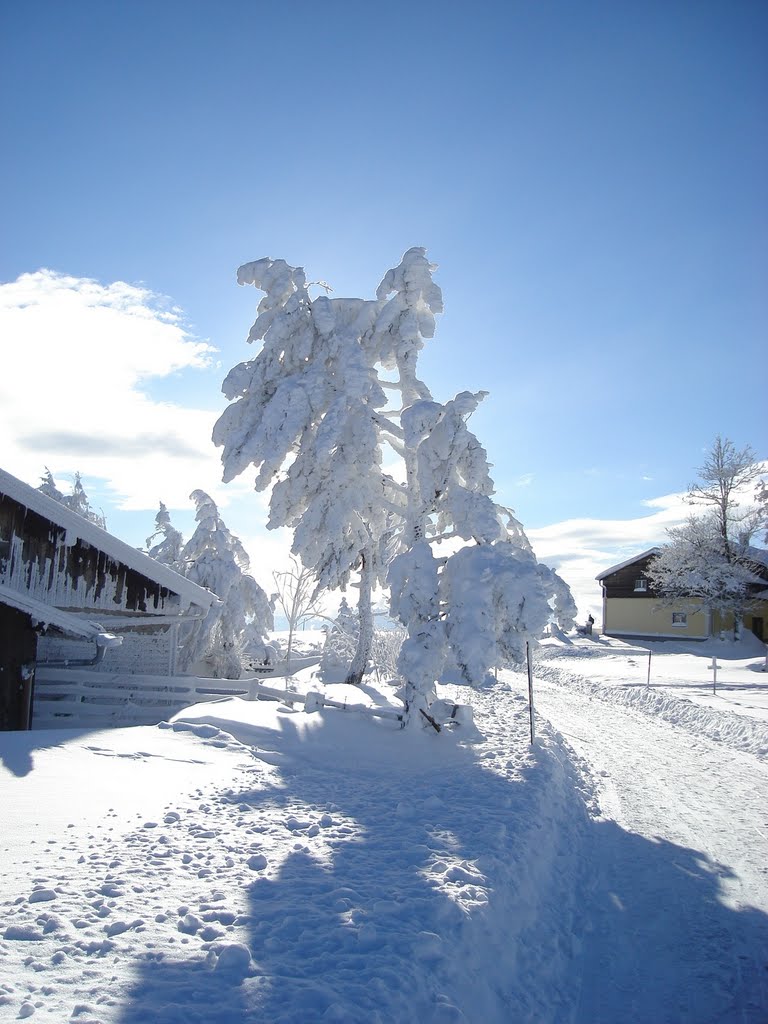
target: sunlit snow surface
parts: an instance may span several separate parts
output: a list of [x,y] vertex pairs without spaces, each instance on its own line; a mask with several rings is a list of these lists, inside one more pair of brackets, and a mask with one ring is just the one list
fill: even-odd
[[[278,704],[227,700],[193,707],[162,726],[83,732],[71,730],[0,735],[0,1020],[125,1024],[157,1022],[512,1022],[764,1022],[768,1003],[768,830],[765,725],[746,716],[768,682],[742,658],[746,683],[737,708],[721,711],[685,700],[671,686],[638,704],[625,695],[645,691],[641,647],[597,640],[547,645],[536,658],[537,743],[529,747],[525,676],[503,672],[495,689],[472,696],[479,733],[401,732],[390,722],[327,709],[311,715]],[[658,648],[651,657],[654,670],[688,683],[684,662]],[[754,728],[749,745],[723,723],[738,717]],[[698,708],[696,716],[674,721],[671,702]],[[364,696],[374,704],[391,695],[377,683]],[[343,700],[351,688],[328,687],[329,695]]]

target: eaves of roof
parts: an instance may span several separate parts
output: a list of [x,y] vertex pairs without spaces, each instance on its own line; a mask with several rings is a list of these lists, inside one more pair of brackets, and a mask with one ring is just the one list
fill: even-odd
[[648,557],[659,553],[660,547],[653,547],[605,570],[594,578],[599,581],[603,579],[609,575],[631,565]]
[[19,480],[0,468],[0,495],[5,495],[63,529],[67,531],[67,543],[74,545],[78,539],[107,554],[116,560],[183,598],[186,602],[207,609],[218,600],[215,594],[199,586],[109,533],[55,500]]
[[7,605],[30,616],[35,624],[43,626],[52,625],[66,632],[99,642],[99,638],[111,636],[99,622],[78,618],[72,614],[37,600],[24,592],[16,590],[0,583],[0,604]]

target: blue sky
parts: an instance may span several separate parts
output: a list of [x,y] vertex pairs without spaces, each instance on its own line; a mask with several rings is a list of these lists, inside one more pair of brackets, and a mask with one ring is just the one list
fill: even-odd
[[[263,539],[264,505],[244,481],[226,491],[215,480],[217,454],[204,438],[224,402],[218,389],[228,368],[252,354],[245,341],[259,295],[234,283],[237,265],[264,256],[281,257],[332,285],[336,295],[371,296],[384,273],[410,245],[425,245],[435,263],[447,310],[422,360],[422,376],[439,400],[466,388],[490,391],[472,426],[487,447],[500,500],[516,509],[542,558],[561,565],[585,612],[600,596],[586,589],[590,575],[663,537],[707,445],[718,431],[767,457],[764,387],[767,311],[768,137],[764,129],[768,95],[768,9],[762,2],[388,3],[141,2],[5,5],[0,15],[3,160],[0,164],[2,316],[4,468],[33,483],[47,464],[62,481],[78,468],[114,532],[138,545],[150,531],[157,499],[177,506],[182,529],[192,521],[185,495],[198,486],[217,491],[229,525],[249,542],[256,575],[280,554],[274,538]],[[45,268],[60,276],[18,278]],[[160,306],[180,319],[156,319]]]

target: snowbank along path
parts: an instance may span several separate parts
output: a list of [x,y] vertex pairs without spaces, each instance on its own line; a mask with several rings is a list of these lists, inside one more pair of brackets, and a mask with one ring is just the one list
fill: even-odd
[[[562,733],[594,785],[600,804],[587,837],[586,855],[593,867],[591,897],[586,906],[583,948],[573,971],[582,992],[574,1020],[588,1024],[612,1024],[617,1020],[677,1024],[765,1024],[768,1011],[768,728],[736,714],[697,707],[687,701],[635,688],[603,687],[545,660],[537,666],[536,704],[539,711]],[[510,675],[510,686],[520,691],[524,680]]]
[[545,731],[533,749],[528,746],[525,701],[500,688],[477,697],[476,712],[484,733],[465,745],[457,733],[408,735],[385,723],[329,711],[314,715],[235,700],[196,706],[165,726],[83,733],[26,733],[34,748],[8,753],[0,783],[11,828],[0,838],[0,856],[15,866],[0,898],[0,1018],[103,1024],[345,1021],[370,1023],[467,1021],[476,1024],[569,1020],[574,998],[568,969],[578,949],[581,852],[588,823],[576,776],[559,740]]

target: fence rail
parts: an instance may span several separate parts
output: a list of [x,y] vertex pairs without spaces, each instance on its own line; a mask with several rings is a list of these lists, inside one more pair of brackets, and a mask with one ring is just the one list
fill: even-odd
[[40,668],[36,672],[32,725],[34,729],[75,727],[81,724],[125,726],[156,723],[195,703],[237,696],[247,699],[257,699],[260,682],[265,678],[265,673],[239,680],[222,680],[199,677],[174,677],[95,672],[84,669]]

